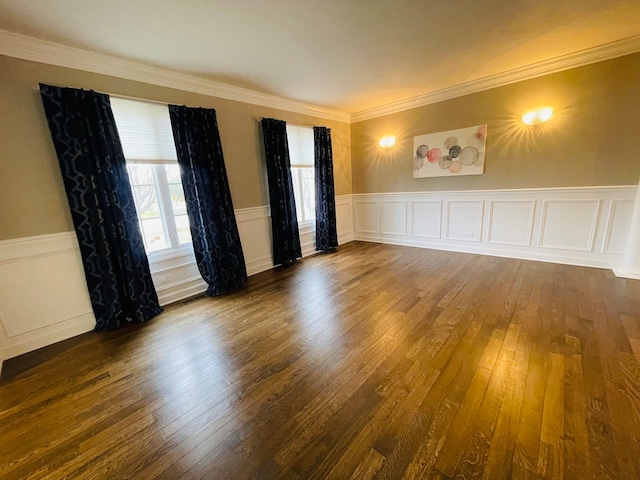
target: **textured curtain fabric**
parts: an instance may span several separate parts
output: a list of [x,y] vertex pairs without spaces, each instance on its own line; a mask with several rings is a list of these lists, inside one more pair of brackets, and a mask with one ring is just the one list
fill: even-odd
[[227,177],[215,110],[182,106],[168,105],[184,190],[195,256],[200,273],[208,285],[207,293],[212,296],[226,293],[246,285],[247,277],[245,262],[239,235]]
[[86,280],[96,320],[96,330],[108,330],[117,328],[127,321],[145,321],[162,312],[152,280],[140,230],[124,157],[108,96],[90,91],[56,87],[40,84],[40,91],[53,142],[57,153],[66,192],[80,248]]
[[262,125],[269,190],[273,245],[273,266],[282,264],[289,265],[302,256],[301,251],[293,185],[292,179],[286,129],[286,123],[280,120],[272,119],[262,119]]
[[334,183],[331,134],[330,129],[325,127],[314,127],[314,154],[315,176],[315,201],[316,223],[316,250],[323,251],[331,250],[338,245],[336,220],[335,194]]

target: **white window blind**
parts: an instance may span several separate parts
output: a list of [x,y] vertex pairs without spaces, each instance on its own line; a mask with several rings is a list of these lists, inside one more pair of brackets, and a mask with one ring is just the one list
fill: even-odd
[[116,122],[125,157],[128,163],[141,163],[150,164],[175,163],[177,158],[168,109],[167,105],[157,104],[147,102],[111,97],[111,106]]
[[298,222],[312,222],[315,218],[315,195],[314,172],[314,133],[312,128],[287,125],[287,134],[291,166],[291,171]]
[[286,125],[287,133],[290,157],[290,162],[292,166],[314,166],[314,133],[312,128]]

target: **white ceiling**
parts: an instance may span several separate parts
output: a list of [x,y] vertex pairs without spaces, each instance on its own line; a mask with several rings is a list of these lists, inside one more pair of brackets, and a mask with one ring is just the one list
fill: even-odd
[[0,29],[149,64],[275,95],[353,113],[445,88],[640,34],[640,0],[401,0],[395,1],[359,0],[110,0],[0,0]]

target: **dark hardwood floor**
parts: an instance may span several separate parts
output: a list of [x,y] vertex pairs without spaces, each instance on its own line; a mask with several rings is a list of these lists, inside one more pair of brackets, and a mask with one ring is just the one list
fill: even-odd
[[168,307],[162,315],[148,323],[105,333],[91,333],[7,362],[0,391],[0,478],[195,479],[291,478],[380,479],[425,478],[640,479],[640,281],[615,278],[611,271],[422,249],[356,242],[340,247],[338,252],[304,259],[296,265],[252,276],[246,290],[220,298],[202,298]]

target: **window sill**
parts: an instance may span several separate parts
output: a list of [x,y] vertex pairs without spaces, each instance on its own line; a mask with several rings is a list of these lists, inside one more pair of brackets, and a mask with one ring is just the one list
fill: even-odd
[[186,256],[193,255],[192,243],[185,243],[187,244],[182,244],[178,247],[174,249],[171,248],[154,251],[147,254],[148,259],[149,263],[156,263],[169,260]]

